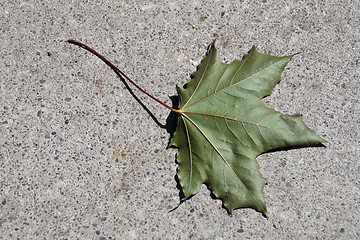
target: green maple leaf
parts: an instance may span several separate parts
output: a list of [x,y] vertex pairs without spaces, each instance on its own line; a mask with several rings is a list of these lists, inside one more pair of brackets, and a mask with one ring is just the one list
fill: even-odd
[[258,53],[254,46],[241,60],[236,60],[230,64],[225,64],[219,61],[214,43],[211,44],[206,56],[193,74],[193,78],[189,81],[186,88],[178,87],[179,101],[179,109],[174,109],[148,93],[141,88],[121,71],[104,57],[93,49],[82,43],[75,40],[68,40],[67,42],[77,45],[91,52],[100,58],[116,72],[145,94],[167,108],[179,114],[178,125],[169,145],[178,148],[177,161],[179,165],[177,174],[185,199],[197,193],[204,182],[214,195],[222,200],[224,205],[230,213],[237,208],[250,207],[266,215],[266,206],[264,197],[262,192],[266,181],[259,172],[259,166],[255,159],[259,155],[270,150],[288,147],[299,147],[319,145],[325,141],[314,132],[307,128],[299,116],[287,116],[265,106],[261,99],[270,94],[275,85],[281,80],[281,73],[292,56],[279,57]]
[[266,206],[263,191],[266,181],[259,172],[259,166],[255,159],[259,155],[270,150],[289,147],[318,145],[325,141],[314,132],[307,128],[299,116],[287,116],[265,106],[261,99],[265,96],[270,95],[273,88],[281,79],[281,73],[292,56],[278,57],[259,53],[254,46],[241,60],[236,60],[230,64],[219,62],[216,48],[212,43],[206,56],[193,74],[193,78],[188,82],[186,88],[177,87],[179,98],[179,114],[177,128],[169,144],[178,148],[177,161],[179,165],[177,174],[185,199],[197,193],[204,182],[215,196],[223,201],[223,204],[230,214],[236,208],[250,207],[266,215]]

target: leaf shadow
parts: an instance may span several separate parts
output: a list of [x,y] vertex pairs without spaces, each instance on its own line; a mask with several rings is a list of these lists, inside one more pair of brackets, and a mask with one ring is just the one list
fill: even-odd
[[305,148],[312,147],[327,147],[323,144],[322,143],[318,144],[308,144],[310,145],[303,144],[305,145],[291,146],[285,147],[272,149],[262,153],[258,156],[260,156],[264,154],[276,152],[281,151],[287,151],[292,150]]
[[[166,124],[163,126],[170,135],[168,144],[173,135],[176,130],[178,115],[178,113],[171,111],[166,120]],[[179,99],[180,98],[176,95],[169,96],[169,97],[172,103],[172,108],[178,109]]]

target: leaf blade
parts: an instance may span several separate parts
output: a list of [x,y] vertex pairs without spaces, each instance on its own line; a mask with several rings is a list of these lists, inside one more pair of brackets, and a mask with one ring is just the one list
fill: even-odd
[[[194,73],[186,88],[177,87],[180,99],[179,106],[180,111],[177,129],[169,144],[178,148],[177,161],[179,165],[178,177],[185,199],[197,193],[203,183],[207,185],[214,195],[222,200],[225,207],[230,213],[237,208],[250,207],[266,215],[266,206],[264,197],[262,192],[266,181],[259,172],[259,166],[255,158],[261,153],[277,148],[300,146],[310,146],[319,144],[325,141],[308,128],[298,116],[287,116],[267,107],[262,103],[261,98],[270,94],[273,88],[281,79],[281,73],[292,56],[277,57],[259,53],[254,47],[240,60],[236,60],[229,64],[220,62],[213,42],[207,54]],[[186,152],[184,142],[191,143]],[[180,133],[186,129],[186,134]]]

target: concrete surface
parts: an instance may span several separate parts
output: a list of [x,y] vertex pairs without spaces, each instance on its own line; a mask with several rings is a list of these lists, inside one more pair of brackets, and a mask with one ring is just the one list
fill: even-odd
[[[358,0],[348,1],[184,1],[30,1],[2,1],[0,16],[0,74],[1,139],[0,148],[0,238],[6,239],[360,239],[359,182],[359,110],[360,4]],[[143,87],[166,103],[171,104],[169,97],[176,94],[175,85],[183,85],[203,57],[207,46],[215,38],[222,59],[228,62],[241,57],[255,44],[261,52],[277,55],[298,53],[284,71],[283,80],[264,101],[271,107],[288,114],[301,113],[307,125],[329,141],[324,148],[309,148],[263,154],[258,159],[262,173],[270,182],[265,188],[269,219],[250,209],[235,210],[233,215],[229,216],[219,200],[212,199],[205,185],[196,196],[180,205],[174,212],[168,212],[179,204],[179,194],[174,177],[176,173],[175,150],[166,148],[169,136],[131,95],[116,75],[98,59],[81,48],[63,42],[69,38],[79,40],[90,45],[106,56]],[[165,124],[169,111],[134,89],[138,97],[159,122]]]

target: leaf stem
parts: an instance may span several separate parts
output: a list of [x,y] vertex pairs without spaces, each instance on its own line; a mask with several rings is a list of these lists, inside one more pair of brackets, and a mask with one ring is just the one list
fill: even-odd
[[116,72],[117,72],[126,79],[133,85],[142,92],[151,98],[167,108],[172,111],[179,113],[181,112],[180,110],[173,108],[164,103],[150,94],[140,87],[125,74],[119,69],[109,61],[106,58],[90,47],[78,41],[69,39],[66,42],[79,46],[87,50],[92,53],[98,57],[109,66]]

